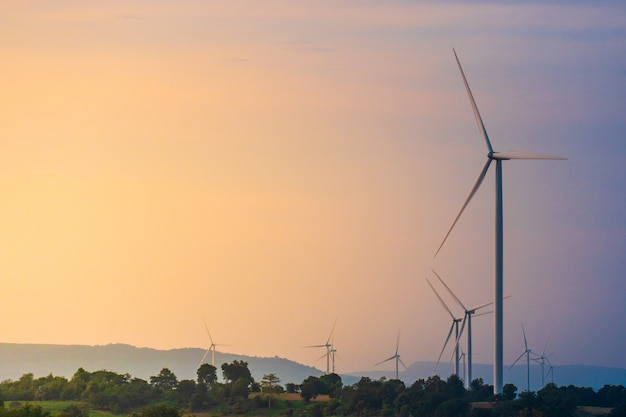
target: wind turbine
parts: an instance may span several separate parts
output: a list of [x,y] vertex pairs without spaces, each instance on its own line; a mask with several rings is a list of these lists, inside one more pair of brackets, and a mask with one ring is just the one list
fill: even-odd
[[533,354],[532,350],[528,348],[528,347],[527,341],[523,325],[522,328],[524,339],[525,349],[520,355],[513,363],[509,369],[509,370],[525,355],[526,355],[527,367],[527,391],[530,391],[530,355]]
[[[450,329],[443,346],[437,361],[437,367],[449,340],[451,336],[453,331],[455,331],[455,340],[458,341],[459,335],[459,323],[464,319],[460,318],[456,318],[449,308],[437,292],[429,280],[426,277],[426,280],[433,291],[439,300],[441,304],[451,317],[452,321]],[[459,346],[456,342],[453,355],[455,359],[454,372],[458,377],[459,374]]]
[[[318,360],[329,356],[330,354],[330,360],[332,364],[331,367],[333,375],[335,372],[335,359],[337,350],[334,346],[334,334],[331,341],[331,343],[330,350],[325,354],[321,356]],[[315,347],[321,347],[326,345],[319,345]]]
[[494,152],[482,119],[457,55],[453,48],[456,61],[462,76],[473,111],[477,125],[487,147],[487,159],[465,201],[437,251],[436,257],[464,210],[482,183],[492,162],[495,161],[496,168],[495,177],[495,283],[494,358],[494,394],[502,394],[503,380],[503,209],[502,186],[502,162],[514,159],[562,160],[567,158],[513,151],[505,152]]
[[326,343],[318,345],[305,346],[305,348],[318,348],[322,347],[326,348],[327,352],[326,353],[323,357],[325,356],[327,360],[326,373],[327,374],[329,374],[330,366],[330,356],[332,348],[332,345],[331,340],[333,337],[336,320],[332,328],[329,336],[326,342]]
[[457,338],[457,346],[459,342],[458,339],[461,337],[467,323],[467,379],[464,378],[468,388],[472,380],[472,328],[471,323],[472,317],[476,312],[478,310],[493,304],[493,301],[476,306],[469,309],[465,307],[465,306],[433,268],[432,271],[439,280],[444,286],[453,298],[465,312],[462,325]]
[[398,351],[399,349],[400,331],[398,331],[397,341],[395,353],[394,355],[382,361],[375,364],[374,366],[376,366],[391,360],[395,359],[395,379],[399,380],[399,374],[398,363],[401,363],[406,370],[408,368],[407,367],[401,359],[399,354]]
[[543,351],[542,352],[538,357],[533,359],[536,362],[540,364],[541,368],[541,387],[543,388],[545,386],[544,377],[548,375],[545,371],[545,367],[546,361],[550,367],[549,371],[548,369],[548,374],[552,368],[548,356],[546,356],[545,351],[547,347],[547,341]]
[[205,320],[204,322],[205,328],[211,342],[211,344],[208,350],[206,351],[199,364],[198,367],[200,367],[205,360],[210,351],[211,353],[211,365],[215,367],[215,347],[218,346],[225,346],[227,345],[215,344],[214,342],[211,335],[207,324]]
[[334,335],[331,342],[331,348],[329,352],[330,356],[331,354],[332,368],[332,372],[334,375],[335,371],[335,358],[337,350],[335,349],[334,344]]

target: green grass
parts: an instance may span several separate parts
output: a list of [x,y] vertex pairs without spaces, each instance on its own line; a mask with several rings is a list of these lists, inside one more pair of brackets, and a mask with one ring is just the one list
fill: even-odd
[[[73,404],[81,407],[87,404],[85,402],[75,401],[5,401],[5,407],[10,408],[12,403],[18,403],[23,405],[27,404],[39,406],[45,411],[50,412],[52,416],[62,413],[64,409]],[[90,417],[95,417],[101,415],[101,414],[90,412]]]

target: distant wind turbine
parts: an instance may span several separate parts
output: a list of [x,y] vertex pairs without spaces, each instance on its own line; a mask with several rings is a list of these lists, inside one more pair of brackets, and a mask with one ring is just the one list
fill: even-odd
[[455,50],[453,49],[456,61],[466,88],[467,93],[471,104],[477,125],[487,147],[487,160],[480,172],[464,203],[434,256],[438,254],[464,210],[482,183],[493,160],[496,164],[495,181],[495,296],[494,345],[494,394],[502,394],[503,380],[503,210],[502,187],[502,161],[517,159],[562,160],[567,158],[513,151],[500,153],[493,150],[492,146],[482,119]]
[[520,355],[513,363],[509,369],[509,370],[513,368],[518,361],[525,355],[526,355],[527,367],[527,391],[530,391],[530,355],[533,354],[532,350],[528,348],[527,340],[526,337],[524,328],[522,325],[522,329],[524,338],[525,349]]
[[[546,361],[550,367],[551,368],[552,368],[548,357],[545,353],[547,346],[547,341],[545,347],[544,345],[544,349],[539,357],[532,359],[536,362],[540,364],[541,368],[541,387],[543,388],[545,385],[545,376],[547,376],[547,373],[545,371],[545,367]],[[549,374],[550,370],[548,370]]]
[[203,364],[210,351],[211,353],[211,365],[215,367],[215,350],[216,346],[226,346],[228,345],[216,344],[215,344],[213,340],[207,324],[204,320],[204,325],[207,333],[211,342],[209,349],[206,351],[199,364],[198,367]]
[[332,370],[333,375],[335,372],[335,358],[337,350],[336,349],[334,346],[334,335],[331,342],[331,348],[329,352],[330,356],[331,354]]
[[401,359],[399,354],[398,352],[399,348],[400,332],[399,330],[398,333],[395,353],[394,355],[382,361],[375,364],[374,366],[376,366],[389,361],[395,359],[395,379],[398,380],[399,378],[399,370],[398,363],[402,364],[402,366],[406,369],[408,368],[407,367]]
[[333,339],[334,330],[336,322],[336,320],[332,328],[329,336],[326,342],[326,343],[318,345],[305,346],[305,348],[322,348],[320,347],[326,348],[326,353],[323,357],[324,357],[325,355],[327,364],[326,369],[326,374],[329,374],[330,368],[330,359],[332,347],[331,339]]
[[[444,309],[452,317],[452,322],[447,336],[437,361],[436,367],[438,367],[439,363],[452,334],[453,331],[455,331],[455,341],[458,341],[459,335],[459,323],[464,319],[455,317],[454,315],[446,304],[435,289],[427,277],[426,279],[427,282],[439,300]],[[458,377],[459,373],[459,347],[458,343],[455,343],[454,351],[453,355],[455,360],[454,365],[454,372]]]
[[458,335],[456,344],[461,336],[467,324],[467,379],[464,378],[467,388],[472,380],[472,317],[476,312],[478,310],[493,304],[493,301],[476,306],[469,309],[465,307],[465,306],[433,268],[432,271],[457,303],[465,312],[461,328]]

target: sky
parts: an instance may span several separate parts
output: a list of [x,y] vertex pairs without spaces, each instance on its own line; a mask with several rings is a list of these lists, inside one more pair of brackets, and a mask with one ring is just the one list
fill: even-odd
[[[373,365],[394,354],[399,331],[402,362],[437,361],[451,321],[425,280],[429,278],[456,315],[463,313],[432,275],[434,268],[468,307],[493,300],[494,178],[491,171],[437,256],[433,257],[485,161],[486,152],[451,48],[456,49],[495,150],[517,150],[568,157],[567,161],[508,161],[504,163],[504,294],[504,362],[509,365],[524,350],[523,325],[531,350],[548,353],[553,365],[580,364],[626,368],[626,333],[622,327],[626,290],[626,7],[620,2],[443,2],[356,0],[328,1],[244,0],[186,1],[4,0],[0,6],[0,275],[2,343],[93,344],[123,343],[159,349],[210,346],[203,320],[221,351],[254,356],[280,356],[324,370],[323,350],[302,347],[325,343],[334,327],[337,372],[394,368],[393,363]],[[493,363],[493,314],[474,319],[474,363]]]

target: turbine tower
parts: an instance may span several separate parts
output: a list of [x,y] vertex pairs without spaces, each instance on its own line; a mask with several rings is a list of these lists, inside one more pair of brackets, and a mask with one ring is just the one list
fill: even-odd
[[476,312],[478,310],[494,303],[492,302],[485,303],[468,309],[465,306],[444,281],[433,269],[432,271],[457,303],[463,309],[465,313],[460,331],[456,343],[459,344],[459,339],[462,335],[467,324],[467,379],[464,378],[467,386],[468,388],[472,380],[472,325],[471,327],[472,317]]
[[[429,280],[426,277],[426,280],[433,291],[439,300],[441,304],[451,317],[452,321],[450,329],[443,346],[437,361],[437,367],[449,340],[451,336],[453,331],[455,331],[455,339],[458,343],[459,333],[459,323],[464,319],[460,318],[456,318],[449,308],[437,292]],[[455,359],[454,368],[454,374],[459,375],[459,346],[456,342],[453,355]]]
[[509,370],[525,355],[526,355],[527,367],[527,391],[530,391],[530,355],[533,354],[532,350],[528,348],[528,347],[527,341],[523,325],[522,328],[524,339],[525,349],[520,355],[513,363],[509,369]]
[[336,322],[335,321],[332,328],[329,336],[326,342],[326,343],[318,345],[305,346],[305,348],[319,348],[321,347],[326,348],[326,353],[323,357],[324,357],[325,355],[327,364],[326,369],[326,374],[329,374],[330,368],[330,359],[332,347],[331,339],[333,339],[334,330]]
[[374,366],[376,366],[391,360],[395,359],[395,379],[398,380],[399,378],[399,372],[398,363],[401,363],[406,370],[408,368],[407,367],[401,359],[399,354],[398,352],[399,348],[400,332],[399,330],[398,333],[395,353],[394,355],[382,361],[375,364]]
[[495,152],[493,149],[480,114],[455,50],[453,49],[454,55],[467,91],[477,125],[487,147],[487,159],[465,201],[437,251],[436,257],[464,210],[482,183],[491,164],[494,160],[496,165],[495,180],[495,294],[494,345],[494,394],[502,394],[503,380],[503,211],[502,188],[502,162],[514,159],[562,160],[567,158],[513,151],[507,152]]

